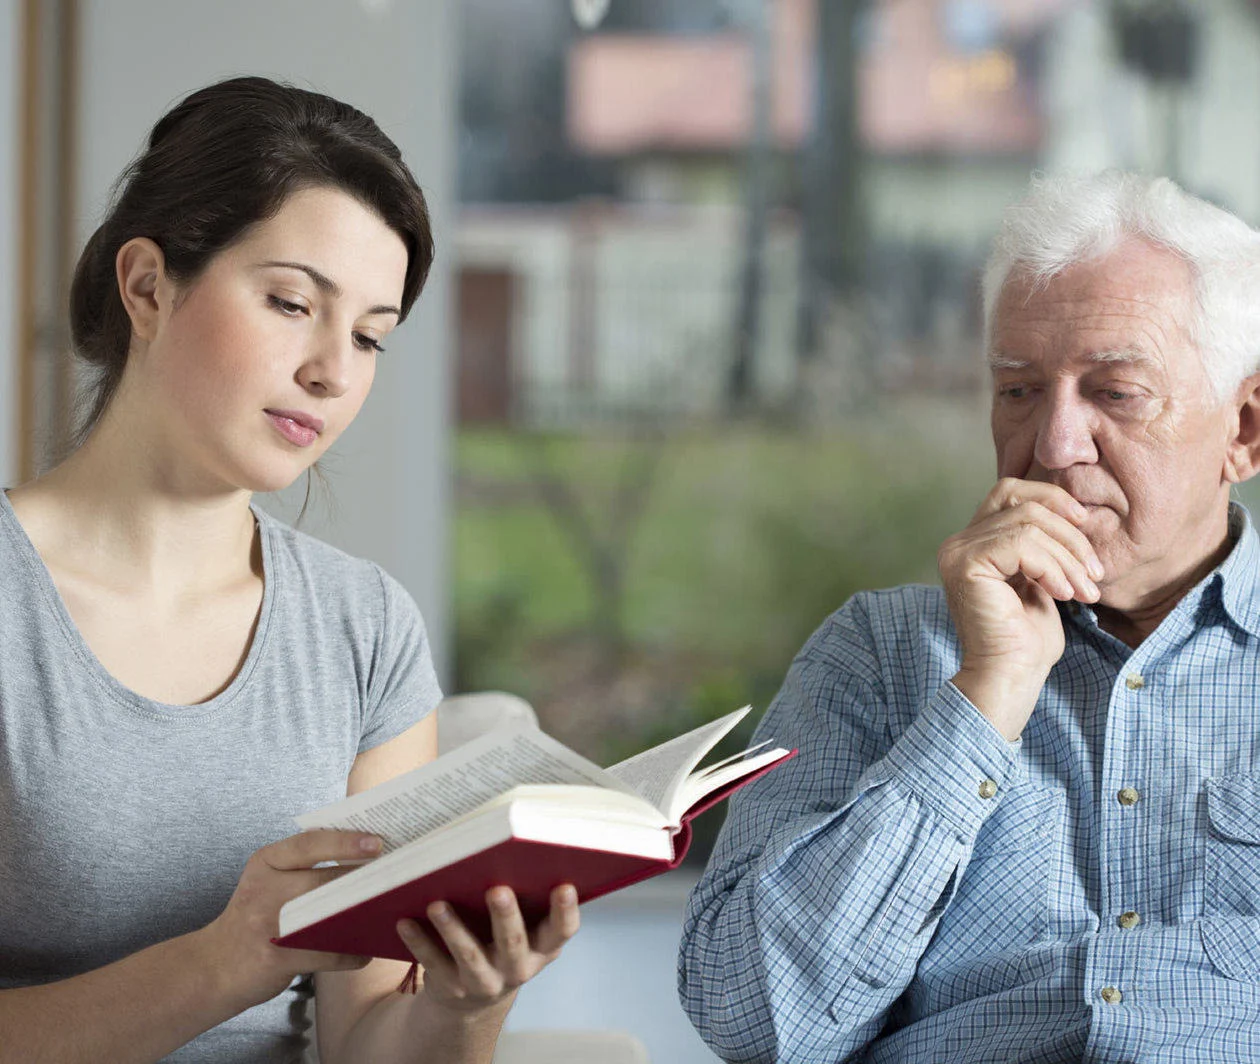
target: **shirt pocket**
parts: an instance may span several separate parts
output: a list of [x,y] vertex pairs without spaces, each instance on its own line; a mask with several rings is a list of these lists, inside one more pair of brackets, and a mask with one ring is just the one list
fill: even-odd
[[945,908],[921,969],[921,974],[938,966],[952,970],[962,963],[970,967],[978,956],[1011,952],[1044,939],[1047,935],[1051,870],[1064,817],[1066,794],[1060,789],[1017,785],[1006,795],[981,828],[971,854],[956,882],[954,893]]
[[1221,973],[1237,980],[1260,981],[1260,776],[1238,774],[1209,778],[1205,785],[1209,830],[1205,850],[1205,902],[1200,934],[1208,957]]

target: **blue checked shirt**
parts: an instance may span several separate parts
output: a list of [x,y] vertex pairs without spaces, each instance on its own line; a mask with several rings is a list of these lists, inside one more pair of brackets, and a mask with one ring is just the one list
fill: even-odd
[[949,681],[961,659],[941,590],[916,586],[859,595],[824,623],[799,654],[758,732],[801,753],[735,797],[711,861],[689,904],[679,962],[682,1003],[705,1040],[727,1061],[820,1064],[827,1062],[1227,1062],[1260,1061],[1260,544],[1244,509],[1230,511],[1236,546],[1135,651],[1101,630],[1088,606],[1063,607],[1066,645],[1019,743],[1007,743]]

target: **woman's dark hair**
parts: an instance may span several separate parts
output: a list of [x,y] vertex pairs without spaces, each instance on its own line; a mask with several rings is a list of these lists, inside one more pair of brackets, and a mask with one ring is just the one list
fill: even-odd
[[115,272],[116,253],[129,239],[150,237],[162,250],[168,275],[182,285],[194,280],[214,256],[242,237],[247,229],[275,215],[293,192],[312,187],[331,187],[346,192],[375,212],[405,243],[409,255],[400,311],[405,318],[425,283],[435,252],[423,194],[394,144],[365,113],[330,97],[258,77],[228,79],[190,94],[156,123],[145,150],[119,178],[111,211],[87,243],[77,265],[70,292],[70,321],[75,352],[97,370],[97,382],[85,401],[88,412],[79,430],[80,440],[92,429],[114,394],[125,368],[132,327],[120,297]]

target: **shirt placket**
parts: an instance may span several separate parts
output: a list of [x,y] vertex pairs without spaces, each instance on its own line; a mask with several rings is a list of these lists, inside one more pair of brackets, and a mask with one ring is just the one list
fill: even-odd
[[1145,1005],[1140,939],[1164,908],[1158,895],[1158,879],[1145,867],[1151,852],[1148,843],[1160,805],[1153,759],[1160,746],[1161,721],[1157,686],[1152,676],[1156,647],[1145,644],[1125,661],[1115,678],[1108,703],[1098,807],[1099,928],[1088,949],[1083,994],[1093,1017],[1085,1060],[1122,1064],[1137,1059],[1141,1034],[1131,1018]]

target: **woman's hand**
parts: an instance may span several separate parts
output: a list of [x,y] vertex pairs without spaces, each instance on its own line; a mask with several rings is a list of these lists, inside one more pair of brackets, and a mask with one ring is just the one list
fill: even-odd
[[288,837],[259,849],[248,859],[234,892],[223,912],[201,932],[211,951],[214,969],[233,982],[227,992],[239,996],[242,1009],[269,999],[286,988],[295,976],[308,972],[357,969],[365,966],[371,958],[352,955],[280,948],[269,940],[278,934],[278,915],[282,904],[349,871],[346,867],[313,868],[324,861],[360,861],[380,853],[380,839],[373,835],[341,830],[314,830]]
[[557,957],[564,945],[578,930],[579,918],[576,889],[566,884],[551,891],[549,914],[532,933],[527,930],[513,890],[498,885],[485,893],[491,918],[493,943],[483,946],[445,902],[434,902],[426,911],[449,950],[449,956],[430,939],[415,920],[399,920],[398,932],[422,968],[425,994],[436,1003],[457,1012],[470,1012],[510,1001],[516,990]]

